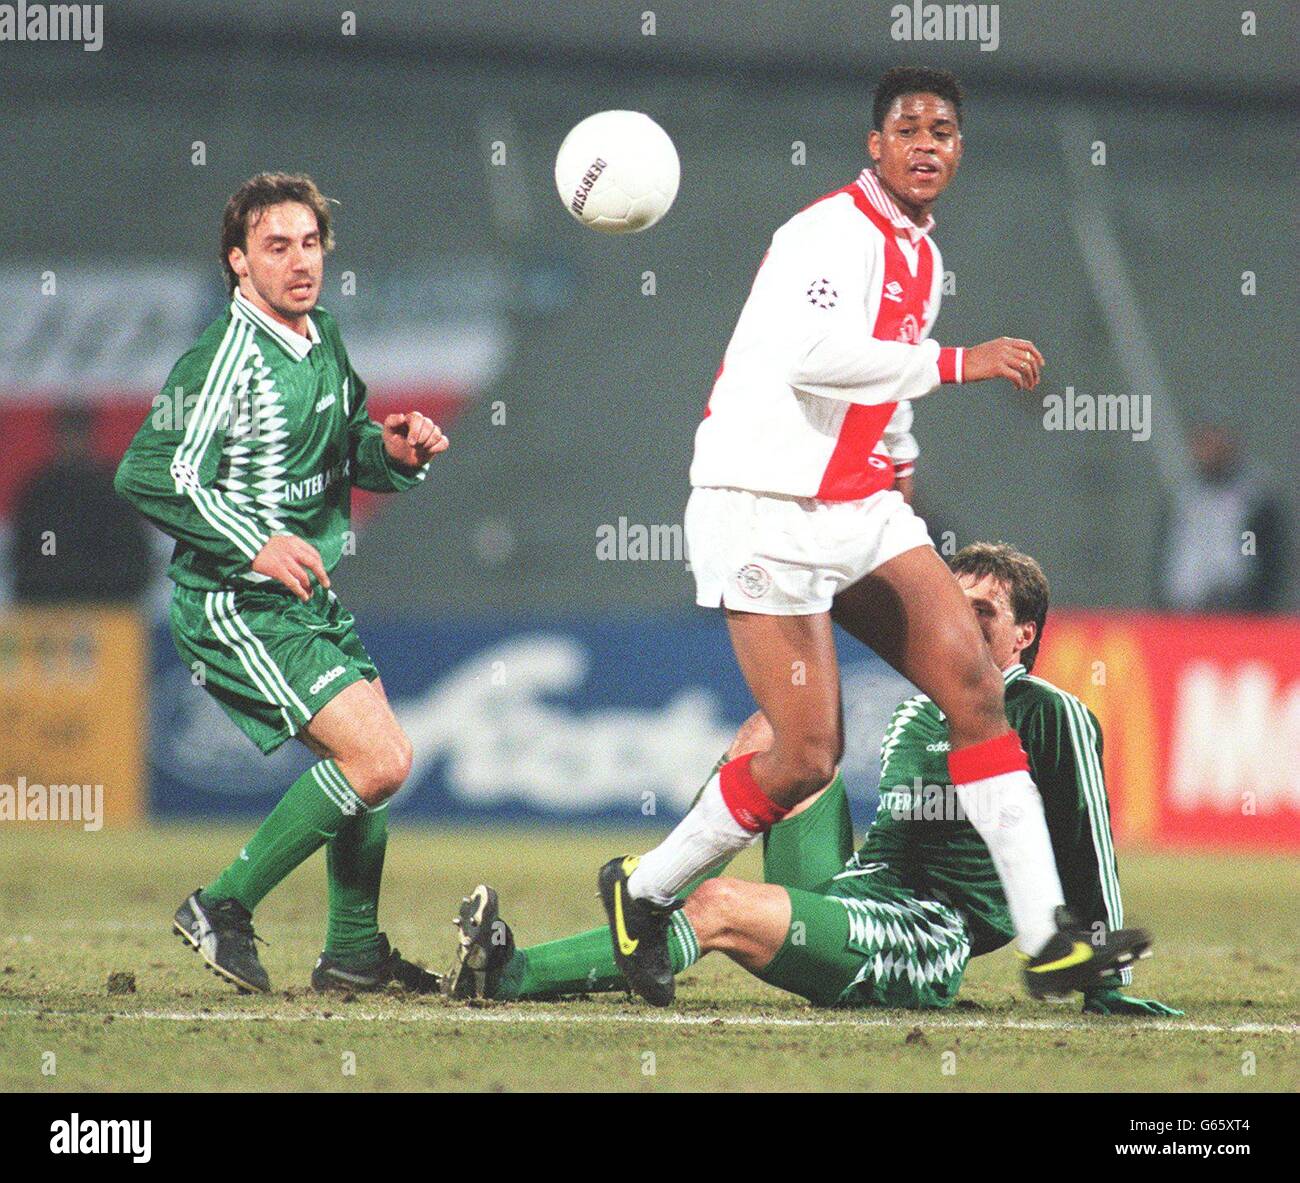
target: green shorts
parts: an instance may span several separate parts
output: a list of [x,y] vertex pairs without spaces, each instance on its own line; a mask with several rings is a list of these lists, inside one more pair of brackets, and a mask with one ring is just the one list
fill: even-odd
[[334,593],[316,586],[308,603],[283,595],[255,590],[202,591],[178,586],[173,591],[170,614],[171,634],[181,658],[194,672],[201,671],[207,691],[264,754],[273,751],[298,732],[330,700],[355,681],[377,679],[378,671],[357,635],[353,615],[342,608]]
[[[800,995],[819,1006],[880,1006],[904,1008],[949,1007],[955,999],[972,951],[965,921],[957,910],[941,900],[923,898],[901,883],[888,864],[843,857],[852,834],[842,780],[838,780],[813,807],[773,827],[766,838],[765,881],[784,885],[791,900],[792,920],[784,945],[758,976],[768,983]],[[813,886],[804,871],[823,867],[837,855],[842,870]]]

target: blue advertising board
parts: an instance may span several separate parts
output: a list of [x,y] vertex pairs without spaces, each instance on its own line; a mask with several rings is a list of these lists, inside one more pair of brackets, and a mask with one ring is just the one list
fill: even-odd
[[[719,618],[703,614],[640,618],[360,622],[360,631],[414,750],[413,774],[393,802],[394,812],[418,822],[531,821],[663,826],[681,816],[740,722],[754,709]],[[245,817],[265,814],[312,757],[293,740],[269,757],[261,756],[181,663],[164,628],[153,637],[149,750],[151,815],[156,818]],[[844,767],[859,822],[870,817],[875,808],[880,738],[889,713],[913,688],[879,659],[840,635],[847,745]]]

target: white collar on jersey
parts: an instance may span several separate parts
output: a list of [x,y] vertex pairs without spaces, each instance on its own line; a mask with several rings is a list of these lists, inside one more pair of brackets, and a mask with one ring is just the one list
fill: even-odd
[[933,215],[928,215],[924,223],[919,226],[903,213],[891,196],[887,193],[873,170],[865,167],[856,182],[863,191],[874,208],[893,225],[896,230],[914,245],[934,227],[935,221]]
[[271,335],[298,361],[305,359],[313,346],[320,343],[321,338],[312,318],[308,314],[307,319],[309,337],[305,337],[277,321],[260,310],[236,290],[231,306],[232,312],[245,318]]
[[1002,672],[1004,679],[1004,684],[1007,684],[1028,673],[1023,663],[1017,662],[1005,668]]

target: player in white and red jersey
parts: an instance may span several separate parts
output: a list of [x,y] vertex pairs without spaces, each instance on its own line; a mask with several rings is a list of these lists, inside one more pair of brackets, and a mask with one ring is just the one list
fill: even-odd
[[936,703],[950,727],[949,772],[964,810],[988,845],[1009,903],[1031,993],[1067,978],[1081,990],[1126,951],[1118,943],[1093,947],[1071,935],[1042,806],[1023,750],[1003,711],[1003,680],[964,595],[896,484],[916,458],[910,403],[947,385],[1005,377],[1021,390],[1037,386],[1044,358],[1030,341],[1006,336],[969,349],[943,347],[928,338],[939,309],[942,263],[931,237],[933,205],[956,173],[962,152],[960,87],[946,71],[904,67],[887,72],[876,89],[867,146],[873,164],[852,183],[812,204],[776,231],[726,351],[696,442],[685,531],[700,604],[724,610],[739,665],[775,736],[771,748],[725,762],[672,835],[646,856],[610,860],[598,877],[618,963],[630,985],[650,1002],[665,1006],[674,996],[666,933],[681,890],[726,861],[832,779],[843,748],[843,723],[832,619],[892,664]]

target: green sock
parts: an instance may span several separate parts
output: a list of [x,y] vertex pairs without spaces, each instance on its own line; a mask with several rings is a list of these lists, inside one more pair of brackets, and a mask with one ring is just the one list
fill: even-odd
[[853,828],[843,776],[838,773],[819,799],[810,807],[773,825],[764,837],[764,882],[812,890],[842,871],[853,850]]
[[326,857],[329,905],[325,951],[333,958],[356,967],[369,965],[376,960],[381,947],[378,923],[378,905],[387,838],[387,807],[386,803],[347,820],[326,846]]
[[[506,999],[543,997],[566,994],[608,992],[626,989],[625,982],[615,963],[608,926],[517,951],[502,973],[495,996]],[[693,929],[684,914],[678,910],[669,931],[669,946],[674,975],[679,973],[699,959],[701,954]],[[692,803],[693,808],[710,780],[727,760],[725,752],[714,765]],[[720,868],[693,881],[679,894],[685,899],[702,881],[723,873]]]
[[366,806],[331,759],[313,765],[295,781],[235,859],[200,896],[205,903],[234,898],[251,913],[266,894],[302,862],[339,831],[346,819],[365,812]]
[[[518,950],[502,973],[495,996],[506,999],[547,997],[564,994],[606,992],[625,988],[624,980],[615,963],[609,929],[603,926],[577,935]],[[687,917],[679,910],[673,915],[667,936],[673,973],[678,975],[699,959],[701,953],[696,935]]]

